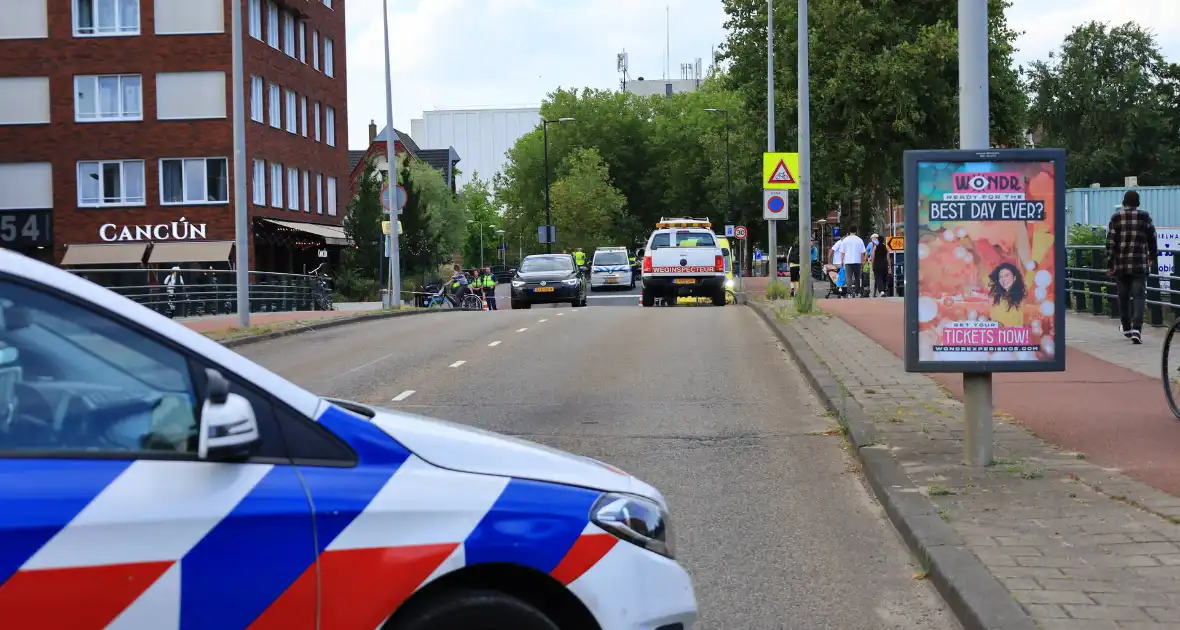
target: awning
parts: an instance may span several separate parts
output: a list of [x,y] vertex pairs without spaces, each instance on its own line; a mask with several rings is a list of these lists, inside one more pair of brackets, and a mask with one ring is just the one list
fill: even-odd
[[170,242],[154,244],[148,260],[148,264],[227,262],[234,244],[234,241],[204,241],[202,242]]
[[63,266],[90,265],[111,265],[142,264],[148,243],[142,242],[134,243],[84,244],[69,244],[61,264]]
[[325,225],[297,222],[266,218],[265,220],[273,224],[286,228],[299,231],[320,237],[324,239],[327,245],[347,246],[351,244],[343,227],[337,226]]

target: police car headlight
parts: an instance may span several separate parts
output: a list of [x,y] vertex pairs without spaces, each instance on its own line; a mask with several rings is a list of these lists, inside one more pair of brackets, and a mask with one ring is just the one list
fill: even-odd
[[512,280],[511,283],[512,286],[517,288],[525,286],[526,282],[521,280]]
[[572,279],[567,279],[563,281],[565,285],[570,286],[574,286],[578,284],[578,279],[574,278]]
[[631,495],[608,493],[600,498],[591,511],[591,520],[598,526],[625,541],[670,558],[674,558],[674,548],[671,528],[668,515],[658,504],[648,499]]

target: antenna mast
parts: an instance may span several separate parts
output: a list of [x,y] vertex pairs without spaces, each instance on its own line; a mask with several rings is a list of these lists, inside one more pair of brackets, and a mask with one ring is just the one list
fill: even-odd
[[666,80],[670,78],[670,5],[666,5],[666,41],[665,60],[664,79]]

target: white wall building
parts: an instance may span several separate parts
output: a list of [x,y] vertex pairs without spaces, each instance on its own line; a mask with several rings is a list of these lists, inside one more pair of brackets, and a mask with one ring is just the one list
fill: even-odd
[[697,90],[702,83],[702,79],[648,79],[640,78],[626,81],[625,90],[630,93],[640,96],[669,96],[676,93],[693,92]]
[[520,137],[535,129],[541,123],[540,108],[440,110],[423,112],[422,118],[411,120],[410,136],[417,145],[424,149],[447,149],[453,147],[462,160],[456,186],[461,187],[471,180],[473,174],[478,173],[481,179],[490,181],[495,174],[501,172],[506,161],[506,153]]

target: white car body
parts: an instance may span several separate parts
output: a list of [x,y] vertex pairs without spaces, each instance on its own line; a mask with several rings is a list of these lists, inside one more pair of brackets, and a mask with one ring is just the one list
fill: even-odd
[[[622,247],[611,247],[609,248],[600,248],[595,251],[591,266],[590,283],[591,289],[595,289],[619,287],[631,287],[635,284],[635,280],[626,249]],[[621,256],[622,263],[616,260],[605,260],[609,258],[617,258]]]

